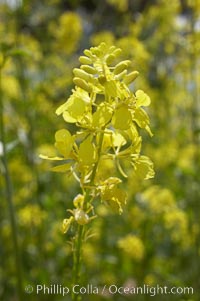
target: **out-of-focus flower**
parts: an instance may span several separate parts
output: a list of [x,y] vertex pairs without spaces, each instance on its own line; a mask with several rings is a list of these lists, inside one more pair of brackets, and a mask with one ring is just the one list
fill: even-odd
[[107,0],[108,3],[116,8],[118,11],[123,12],[127,11],[128,9],[128,0]]
[[58,50],[69,55],[70,54],[71,54],[76,50],[82,34],[82,24],[81,19],[78,14],[72,12],[69,12],[62,14],[59,19],[57,28],[55,28],[55,24],[51,24],[53,25],[49,27],[55,37],[55,45]]
[[86,264],[86,265],[91,267],[97,264],[96,261],[97,260],[96,255],[96,251],[93,244],[89,243],[86,243],[84,246],[83,251],[83,255],[84,261]]
[[32,226],[37,227],[41,225],[43,221],[46,217],[46,212],[40,209],[38,205],[34,204],[33,205],[29,204],[31,205],[26,205],[25,207],[19,210],[19,219],[21,224],[25,226],[31,227]]
[[175,199],[172,193],[169,189],[158,187],[160,186],[152,186],[143,192],[142,196],[144,201],[148,206],[151,211],[155,214],[160,214],[168,211],[175,206]]
[[123,250],[126,255],[133,259],[137,261],[141,261],[143,259],[145,250],[144,251],[144,246],[142,240],[135,235],[129,234],[128,235],[118,240],[118,247]]
[[103,31],[99,32],[95,34],[91,37],[91,43],[96,46],[100,44],[101,42],[105,42],[106,44],[111,46],[112,45],[115,43],[115,38],[112,32],[108,31]]
[[188,219],[186,213],[181,210],[177,208],[175,210],[169,211],[164,214],[164,219],[165,227],[171,231],[172,240],[175,242],[182,242],[183,246],[185,246],[189,244],[190,242],[189,238],[188,225]]
[[129,216],[130,218],[130,222],[132,226],[138,228],[136,227],[140,227],[141,223],[146,219],[146,216],[143,210],[142,210],[137,206],[133,206],[135,207],[130,208],[130,212]]

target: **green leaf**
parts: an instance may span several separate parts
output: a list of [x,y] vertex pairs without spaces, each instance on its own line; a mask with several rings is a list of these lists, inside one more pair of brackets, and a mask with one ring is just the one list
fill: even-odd
[[17,48],[13,49],[7,53],[11,56],[28,56],[30,57],[32,55],[31,52],[30,52],[25,49],[20,48]]

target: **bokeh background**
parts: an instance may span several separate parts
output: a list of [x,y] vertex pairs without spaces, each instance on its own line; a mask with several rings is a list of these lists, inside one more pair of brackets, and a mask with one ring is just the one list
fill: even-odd
[[[65,126],[63,119],[55,115],[56,108],[65,101],[70,94],[73,86],[72,77],[72,68],[79,66],[78,58],[84,49],[97,45],[103,41],[109,45],[114,45],[122,48],[122,58],[131,60],[133,69],[139,71],[140,75],[134,84],[133,89],[142,89],[151,97],[152,103],[148,110],[151,120],[151,126],[154,136],[143,135],[143,150],[154,162],[156,175],[153,180],[144,181],[142,175],[134,175],[123,184],[129,195],[128,203],[122,215],[116,214],[101,204],[97,208],[98,217],[92,224],[94,236],[85,243],[83,255],[84,261],[84,282],[100,286],[106,284],[130,286],[145,284],[176,287],[193,286],[194,295],[160,295],[153,297],[147,295],[127,296],[84,296],[84,300],[162,300],[199,301],[200,297],[200,156],[199,148],[200,135],[200,0],[194,0],[62,0],[11,0],[0,0],[0,63],[1,67],[0,88],[0,219],[0,299],[4,301],[45,300],[70,300],[70,297],[29,294],[21,297],[16,288],[24,290],[25,285],[50,284],[56,283],[66,285],[70,284],[72,271],[72,251],[69,243],[70,233],[64,235],[61,229],[62,221],[66,216],[66,209],[72,207],[72,199],[80,191],[73,178],[49,171],[50,164],[40,159],[38,155],[42,153],[51,155],[54,150],[54,132]],[[7,57],[6,64],[2,61]]]

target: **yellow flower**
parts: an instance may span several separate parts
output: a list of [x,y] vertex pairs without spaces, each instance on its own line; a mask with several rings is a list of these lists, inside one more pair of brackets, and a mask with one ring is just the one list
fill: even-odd
[[8,75],[4,75],[2,79],[2,88],[3,92],[7,97],[17,99],[20,97],[20,91],[18,83],[16,78],[12,76]]
[[175,241],[181,241],[182,239],[184,240],[186,235],[188,234],[188,221],[186,213],[181,210],[177,208],[174,209],[174,210],[166,212],[164,215],[164,219],[165,227],[168,229],[172,231],[172,239]]
[[142,196],[144,200],[144,201],[149,207],[151,211],[155,214],[160,214],[168,211],[175,207],[175,199],[172,193],[169,189],[163,188],[160,187],[155,185],[156,186],[152,186],[143,192]]
[[107,0],[108,3],[113,6],[119,11],[122,12],[126,12],[128,9],[128,0]]
[[63,232],[66,233],[68,232],[66,231],[68,231],[70,227],[72,222],[73,222],[74,218],[72,215],[70,218],[66,219],[63,220],[62,229],[63,227]]
[[[49,157],[45,155],[40,155],[41,158],[56,161],[61,161],[61,165],[53,167],[51,171],[60,172],[66,172],[69,176],[71,173],[78,182],[79,182],[83,192],[86,196],[86,203],[88,202],[88,193],[87,189],[90,190],[90,204],[96,197],[100,196],[101,201],[109,205],[114,212],[122,213],[122,209],[127,200],[127,196],[126,192],[120,189],[118,185],[122,180],[114,176],[110,176],[114,169],[118,171],[122,177],[129,177],[124,169],[128,164],[133,166],[134,174],[141,179],[148,179],[154,177],[153,163],[147,156],[140,155],[142,139],[137,129],[144,128],[151,136],[151,131],[149,125],[150,121],[147,113],[141,107],[150,105],[150,97],[141,90],[137,90],[135,95],[129,87],[138,75],[137,71],[128,72],[128,69],[131,63],[128,59],[117,63],[116,60],[123,50],[114,46],[109,46],[104,42],[97,47],[93,47],[84,50],[84,55],[80,56],[79,60],[81,64],[80,68],[73,68],[75,87],[67,101],[56,109],[56,115],[62,115],[67,125],[74,124],[73,130],[73,134],[66,129],[58,130],[55,135],[55,146],[61,156]],[[77,208],[73,210],[69,210],[78,224],[82,225],[86,224],[96,216],[88,217],[89,210],[93,207],[85,208],[85,203],[83,207]],[[64,14],[59,22],[65,26],[72,15],[68,14]],[[71,220],[66,218],[63,225],[65,233],[67,231]],[[70,24],[68,24],[71,32]]]
[[135,206],[130,209],[130,222],[132,226],[136,228],[139,227],[146,217],[144,211],[139,208],[138,206]]
[[118,247],[123,250],[124,253],[128,256],[136,261],[140,261],[143,259],[144,255],[145,252],[144,247],[142,240],[135,235],[130,234],[122,238],[118,241]]
[[101,42],[105,42],[106,44],[111,46],[112,45],[113,45],[115,39],[113,33],[109,31],[101,31],[101,32],[94,34],[91,38],[91,43],[96,46],[100,44]]
[[67,12],[62,15],[59,19],[58,25],[56,29],[56,31],[52,25],[52,29],[50,28],[55,36],[56,40],[56,47],[67,54],[69,54],[73,53],[76,49],[80,40],[82,33],[82,24],[81,19],[78,14],[71,12]]
[[41,225],[43,220],[46,218],[46,212],[40,209],[38,205],[34,204],[32,205],[28,205],[21,209],[20,208],[19,215],[19,219],[21,224],[30,227],[32,226],[36,227]]

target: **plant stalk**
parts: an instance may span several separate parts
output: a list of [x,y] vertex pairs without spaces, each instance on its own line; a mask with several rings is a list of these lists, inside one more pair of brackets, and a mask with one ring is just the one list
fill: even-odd
[[[82,257],[82,247],[84,236],[84,230],[85,226],[83,225],[78,225],[78,229],[77,234],[75,237],[74,245],[73,262],[73,286],[77,284],[80,284],[81,280]],[[93,171],[90,179],[89,186],[94,184],[94,182],[99,163],[101,154],[101,152],[103,141],[104,132],[102,131],[99,138],[99,143],[97,153],[97,158],[98,158],[93,168]],[[87,209],[87,205],[90,200],[90,191],[89,187],[86,191],[85,196],[83,207],[84,211],[85,210]],[[72,300],[75,301],[80,301],[82,300],[82,296],[78,294],[74,294],[72,291]]]
[[2,70],[0,67],[0,139],[2,143],[3,152],[2,156],[3,174],[5,182],[5,190],[6,198],[9,214],[10,224],[11,228],[11,232],[13,244],[15,263],[16,275],[17,287],[18,301],[23,301],[22,276],[22,273],[21,260],[19,248],[18,238],[17,227],[13,197],[13,193],[12,182],[10,175],[8,164],[7,155],[6,141],[5,136],[5,129],[3,117],[3,97],[1,81],[2,74]]
[[[73,286],[77,284],[80,284],[81,280],[81,266],[82,246],[84,231],[84,226],[80,225],[79,224],[77,234],[75,237],[74,247],[73,260]],[[72,299],[73,301],[77,301],[81,300],[81,296],[77,295],[79,294],[74,294],[72,290]]]

